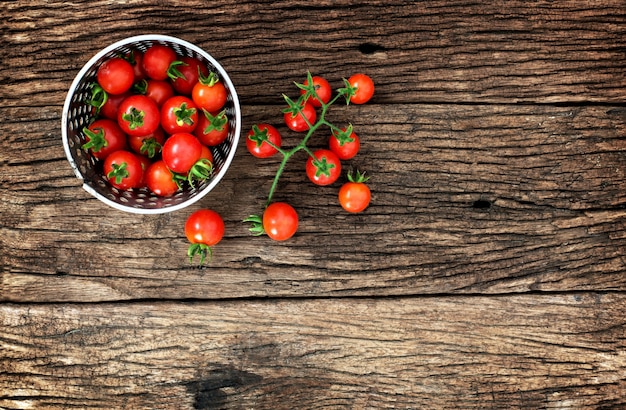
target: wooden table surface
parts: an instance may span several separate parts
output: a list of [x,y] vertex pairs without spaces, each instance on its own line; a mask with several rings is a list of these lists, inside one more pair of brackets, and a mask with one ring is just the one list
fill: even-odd
[[[626,4],[621,0],[587,1],[318,1],[74,1],[1,1],[2,20],[0,134],[0,409],[368,409],[391,408],[424,409],[626,409]],[[281,243],[250,235],[241,220],[261,208],[279,160],[258,161],[246,152],[243,135],[230,170],[214,191],[189,208],[163,215],[134,215],[115,210],[86,193],[67,162],[61,142],[62,104],[72,81],[82,66],[104,46],[129,36],[151,33],[177,36],[209,51],[228,71],[240,97],[245,134],[254,123],[269,122],[280,127],[286,146],[300,138],[282,126],[282,93],[294,95],[293,81],[303,81],[307,71],[326,77],[335,89],[354,72],[367,72],[376,82],[376,96],[367,105],[332,107],[333,119],[352,123],[363,141],[360,154],[347,164],[371,175],[372,205],[360,215],[346,214],[336,202],[338,183],[321,189],[309,183],[302,169],[305,156],[290,161],[276,194],[300,212],[300,230],[291,240]],[[213,208],[225,218],[226,234],[204,269],[188,263],[183,226],[188,214],[199,208]],[[314,145],[323,146],[326,137],[320,134]]]

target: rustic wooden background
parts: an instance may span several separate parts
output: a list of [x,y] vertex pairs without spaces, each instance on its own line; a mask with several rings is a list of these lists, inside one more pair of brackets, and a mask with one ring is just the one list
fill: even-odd
[[[0,408],[181,409],[376,409],[380,408],[547,409],[626,408],[626,4],[622,1],[365,1],[126,1],[57,2],[59,1],[2,1],[0,87]],[[349,165],[371,174],[372,204],[362,215],[346,215],[336,202],[337,186],[314,188],[302,173],[303,157],[289,163],[276,196],[296,206],[302,221],[297,235],[285,244],[250,236],[241,220],[261,208],[279,160],[258,161],[247,154],[242,140],[229,172],[213,192],[191,208],[166,215],[138,216],[115,211],[88,195],[74,176],[62,149],[60,125],[63,101],[73,79],[84,63],[104,46],[125,37],[151,33],[173,35],[194,43],[211,53],[229,73],[242,103],[244,133],[256,122],[272,122],[283,131],[286,145],[298,138],[281,126],[282,93],[294,94],[293,82],[303,80],[307,70],[326,77],[336,89],[352,72],[368,72],[378,85],[372,102],[363,106],[337,107],[330,115],[338,122],[351,122],[362,140],[362,151]],[[202,206],[217,210],[225,218],[227,231],[210,264],[202,269],[188,263],[182,226],[188,214]]]

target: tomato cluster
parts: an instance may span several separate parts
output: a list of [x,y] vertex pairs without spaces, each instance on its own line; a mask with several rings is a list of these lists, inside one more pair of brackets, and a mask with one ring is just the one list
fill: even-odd
[[198,59],[179,55],[170,47],[160,44],[155,44],[144,51],[136,49],[125,54],[109,58],[98,67],[89,103],[93,108],[94,114],[92,122],[82,130],[86,141],[83,146],[102,166],[102,171],[111,185],[122,190],[146,188],[156,195],[166,197],[171,196],[187,184],[193,186],[195,182],[209,178],[213,171],[213,148],[225,142],[229,132],[229,120],[225,109],[227,91],[219,76]]
[[[254,157],[267,158],[279,153],[284,157],[277,172],[268,197],[266,208],[262,216],[252,215],[243,221],[252,223],[251,232],[258,235],[267,234],[270,238],[280,241],[288,239],[294,235],[298,227],[298,214],[292,206],[283,202],[272,202],[272,197],[279,178],[288,159],[297,151],[305,150],[309,155],[305,165],[305,173],[311,182],[320,186],[326,186],[335,183],[342,173],[342,161],[352,159],[360,150],[360,141],[351,124],[340,129],[326,120],[325,116],[328,109],[338,98],[344,97],[347,103],[364,104],[372,98],[374,91],[374,83],[370,77],[362,73],[358,73],[344,80],[345,87],[338,89],[335,97],[328,81],[322,77],[309,74],[302,84],[295,83],[300,90],[299,98],[295,101],[284,95],[288,107],[283,110],[283,119],[286,126],[294,132],[306,132],[300,143],[290,150],[283,149],[282,144],[283,139],[276,127],[266,123],[254,125],[247,135],[246,144],[248,150]],[[348,172],[348,181],[341,187],[337,199],[344,210],[355,213],[363,211],[369,204],[371,197],[370,189],[365,183],[368,179],[358,171],[355,178]],[[308,141],[316,130],[323,125],[331,129],[327,148],[311,151],[307,146]]]

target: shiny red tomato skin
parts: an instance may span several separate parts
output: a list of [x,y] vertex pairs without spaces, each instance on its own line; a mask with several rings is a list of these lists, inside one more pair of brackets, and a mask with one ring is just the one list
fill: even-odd
[[[118,109],[117,118],[118,123],[124,132],[130,136],[138,136],[151,134],[159,127],[160,121],[160,117],[159,108],[153,100],[143,95],[131,95],[122,101]],[[131,120],[130,117],[136,118],[136,120]]]
[[[205,145],[210,146],[217,146],[227,139],[230,129],[230,125],[227,120],[221,127],[215,128],[206,132],[205,131],[212,123],[204,113],[199,113],[198,124],[193,134]],[[216,119],[216,116],[211,116],[215,119]]]
[[174,90],[172,86],[169,82],[161,80],[156,80],[148,79],[146,87],[145,95],[155,101],[155,102],[159,108],[162,107],[163,103],[170,98],[174,96]]
[[[159,127],[152,133],[147,135],[137,136],[128,136],[128,144],[132,151],[140,155],[149,157],[153,157],[160,153],[161,148],[165,141],[165,134],[161,127]],[[144,142],[148,140],[148,145],[152,144],[152,149],[155,151],[153,156],[148,155],[151,153],[143,151],[144,146]]]
[[124,93],[116,95],[108,95],[107,101],[103,105],[100,110],[100,116],[103,117],[108,118],[112,120],[117,121],[117,116],[119,107],[122,102],[128,97],[133,94],[129,91]]
[[193,244],[200,244],[208,246],[213,246],[220,242],[224,235],[225,231],[225,225],[221,216],[215,211],[208,209],[200,209],[191,214],[186,221],[184,229],[188,241]]
[[184,62],[176,68],[182,74],[184,78],[175,78],[171,83],[176,93],[187,96],[191,96],[193,89],[199,78],[199,70],[203,76],[208,76],[209,72],[208,68],[202,62],[195,58],[191,57],[183,57],[178,60]]
[[177,133],[170,136],[165,142],[162,149],[162,158],[171,171],[182,174],[186,174],[197,161],[201,158],[202,152],[202,145],[198,139],[193,135],[188,133]]
[[[332,96],[332,89],[330,85],[327,80],[322,77],[318,76],[313,76],[312,78],[314,86],[316,87],[316,93],[318,98],[311,96],[307,101],[315,107],[321,107],[322,105],[320,101],[325,104],[329,102]],[[308,79],[304,81],[303,85],[308,85]],[[301,95],[306,93],[306,90],[301,90]]]
[[115,95],[124,93],[130,89],[134,82],[135,76],[133,67],[129,62],[119,57],[115,57],[105,61],[97,70],[97,81],[105,92]]
[[296,132],[302,132],[306,131],[310,128],[309,124],[313,125],[315,123],[317,115],[315,108],[312,104],[305,102],[302,107],[301,113],[299,113],[294,116],[291,112],[284,113],[284,120],[286,125],[292,130]]
[[[94,121],[87,129],[97,135],[98,133],[98,138],[103,137],[106,142],[103,146],[98,149],[90,148],[90,151],[95,158],[103,160],[111,153],[119,150],[123,150],[127,148],[127,136],[122,130],[116,122],[107,118],[101,118]],[[86,140],[91,143],[91,138],[86,134]]]
[[171,172],[162,160],[157,160],[150,165],[146,170],[145,181],[150,191],[159,196],[166,197],[170,197],[180,189],[174,180]]
[[[251,129],[248,134],[246,140],[246,146],[249,152],[254,156],[258,158],[268,158],[274,155],[278,152],[275,148],[264,141],[259,147],[256,141],[249,138],[254,135],[254,129]],[[257,125],[260,131],[267,130],[267,137],[269,141],[278,147],[281,147],[282,139],[280,132],[273,126],[269,124],[262,123]]]
[[[143,179],[143,169],[142,164],[137,155],[128,151],[122,150],[111,153],[105,160],[103,166],[104,173],[110,183],[115,187],[122,190],[126,190],[139,187]],[[114,170],[114,165],[121,166],[126,163],[125,167],[127,174],[118,182],[115,177],[109,176],[109,173]]]
[[290,205],[284,202],[276,202],[269,205],[264,212],[262,219],[263,228],[266,234],[272,239],[276,241],[283,241],[292,237],[296,232],[299,224],[297,211]]
[[348,160],[354,158],[358,152],[360,148],[360,139],[356,133],[352,132],[350,135],[353,141],[344,142],[343,145],[333,132],[329,140],[329,146],[330,150],[334,152],[341,160]]
[[351,213],[359,213],[366,209],[370,202],[371,198],[371,192],[368,186],[361,182],[347,182],[339,189],[338,198],[339,202],[343,209]]
[[197,82],[192,89],[192,98],[193,100],[199,108],[204,109],[211,113],[217,113],[223,108],[227,100],[227,91],[222,81],[218,81],[212,85],[207,85]]
[[363,104],[369,101],[372,97],[374,93],[375,86],[373,81],[368,75],[361,73],[357,73],[350,77],[348,80],[351,86],[356,88],[356,94],[350,98],[350,102],[356,104]]
[[147,76],[148,77],[157,80],[166,80],[168,77],[168,71],[171,65],[177,58],[176,52],[172,49],[164,45],[156,44],[148,48],[144,53],[142,61],[142,67]]
[[328,175],[320,171],[319,165],[315,164],[312,157],[309,157],[306,163],[306,173],[308,177],[314,184],[322,186],[330,185],[336,181],[341,174],[341,164],[340,160],[334,152],[324,149],[320,149],[313,153],[316,159],[326,164]]
[[[174,96],[165,101],[161,109],[161,126],[166,133],[173,134],[183,132],[188,133],[192,133],[195,129],[198,123],[198,110],[195,104],[190,98],[179,95],[174,95]],[[177,110],[185,110],[189,114],[185,116],[185,120],[183,121],[177,112]]]

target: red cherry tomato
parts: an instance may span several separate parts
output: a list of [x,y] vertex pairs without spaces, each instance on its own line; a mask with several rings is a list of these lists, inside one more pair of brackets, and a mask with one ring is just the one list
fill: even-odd
[[[316,92],[318,98],[312,96],[308,98],[307,102],[311,103],[315,107],[322,107],[321,101],[325,104],[329,102],[331,98],[332,94],[332,90],[328,81],[321,77],[317,76],[313,76],[312,79]],[[308,85],[308,79],[303,82],[303,85]],[[307,92],[301,89],[301,96]]]
[[201,254],[200,264],[203,264],[207,255],[211,256],[211,247],[215,245],[221,241],[225,232],[225,225],[223,220],[217,212],[209,209],[201,209],[191,214],[186,221],[184,229],[186,237],[191,244],[188,249],[188,254],[191,262],[196,254]]
[[289,204],[282,202],[276,202],[269,205],[264,212],[262,219],[263,229],[270,238],[277,241],[283,241],[292,237],[298,229],[298,215],[295,209]]
[[308,158],[306,165],[306,173],[309,179],[316,185],[325,186],[334,183],[339,177],[341,173],[341,163],[336,154],[329,150],[321,149],[314,152],[315,160],[311,157]]
[[167,81],[157,80],[148,79],[144,84],[145,88],[141,93],[155,101],[158,107],[161,107],[165,101],[174,96],[174,91],[171,84]]
[[193,166],[201,158],[202,152],[202,145],[198,139],[193,135],[188,133],[177,133],[170,136],[166,141],[162,149],[162,158],[169,169],[176,173],[184,174],[188,173]]
[[104,172],[109,182],[115,187],[119,189],[125,190],[139,187],[143,179],[143,170],[142,163],[136,155],[128,151],[122,150],[114,152],[107,156],[103,166]]
[[[267,158],[272,156],[278,152],[274,146],[279,147],[281,147],[282,139],[278,130],[271,125],[262,123],[254,126],[252,128],[249,132],[246,139],[246,145],[249,152],[254,156],[258,158]],[[271,142],[275,146],[270,145],[267,141]]]
[[153,158],[160,153],[165,140],[165,135],[161,127],[159,127],[153,133],[143,136],[128,136],[128,143],[132,151],[142,156],[145,156],[149,158]]
[[120,57],[117,57],[106,60],[98,69],[97,74],[97,81],[107,94],[121,94],[129,90],[134,82],[135,76],[133,67],[129,62]]
[[117,121],[117,116],[119,107],[122,102],[128,97],[133,94],[129,91],[124,93],[116,95],[112,94],[108,95],[107,99],[103,106],[101,107],[100,112],[101,116],[112,120]]
[[309,124],[313,125],[315,123],[317,114],[315,109],[312,104],[308,103],[304,103],[301,110],[301,114],[299,111],[295,116],[290,112],[284,113],[284,120],[286,125],[292,130],[296,132],[302,132],[306,131],[310,128]]
[[343,209],[352,213],[357,213],[366,209],[370,202],[371,198],[371,192],[369,188],[365,183],[367,179],[361,174],[357,172],[357,177],[353,178],[351,174],[348,174],[349,182],[344,183],[340,189],[338,195],[339,202]]
[[348,81],[352,87],[356,88],[356,94],[349,98],[351,103],[358,104],[363,104],[369,101],[373,95],[375,87],[373,81],[370,77],[365,74],[361,73],[357,73],[350,77]]
[[143,52],[139,50],[132,50],[126,54],[124,58],[126,60],[130,63],[133,68],[134,72],[134,83],[137,83],[145,79],[146,75],[143,69],[142,63],[143,57]]
[[81,148],[88,149],[96,159],[104,160],[107,156],[113,152],[125,149],[127,146],[127,136],[115,121],[105,118],[95,120],[90,126],[82,129],[87,141]]
[[349,135],[344,128],[341,132],[337,132],[333,131],[329,141],[329,148],[342,160],[347,160],[353,158],[358,152],[360,148],[360,140],[356,133],[352,131]]
[[216,115],[213,115],[204,109],[199,115],[197,126],[194,133],[199,140],[204,144],[208,146],[216,146],[225,141],[230,130],[229,120],[224,110]]
[[198,109],[192,100],[186,96],[175,95],[164,102],[161,108],[161,126],[166,133],[170,134],[181,133],[179,132],[192,133],[195,129],[198,122]]
[[118,109],[117,118],[118,123],[124,132],[131,136],[139,136],[151,134],[159,127],[160,121],[160,117],[159,110],[155,102],[151,99],[142,95],[132,95],[121,102]]
[[169,77],[173,76],[171,68],[176,66],[177,56],[174,50],[164,45],[157,44],[153,45],[144,52],[142,63],[143,70],[149,78],[157,80],[165,80]]
[[182,76],[175,78],[172,82],[172,86],[177,93],[183,95],[190,96],[194,87],[199,80],[200,73],[204,76],[208,76],[209,72],[208,68],[203,63],[197,59],[192,57],[183,57],[178,60],[184,63],[176,67]]
[[162,160],[158,160],[151,164],[146,170],[145,181],[150,191],[159,196],[165,197],[169,197],[178,191],[179,187],[175,181],[172,173]]
[[222,110],[227,100],[227,92],[223,84],[215,73],[210,73],[208,77],[200,76],[199,80],[192,89],[192,98],[198,107],[204,109],[209,112],[214,113]]

